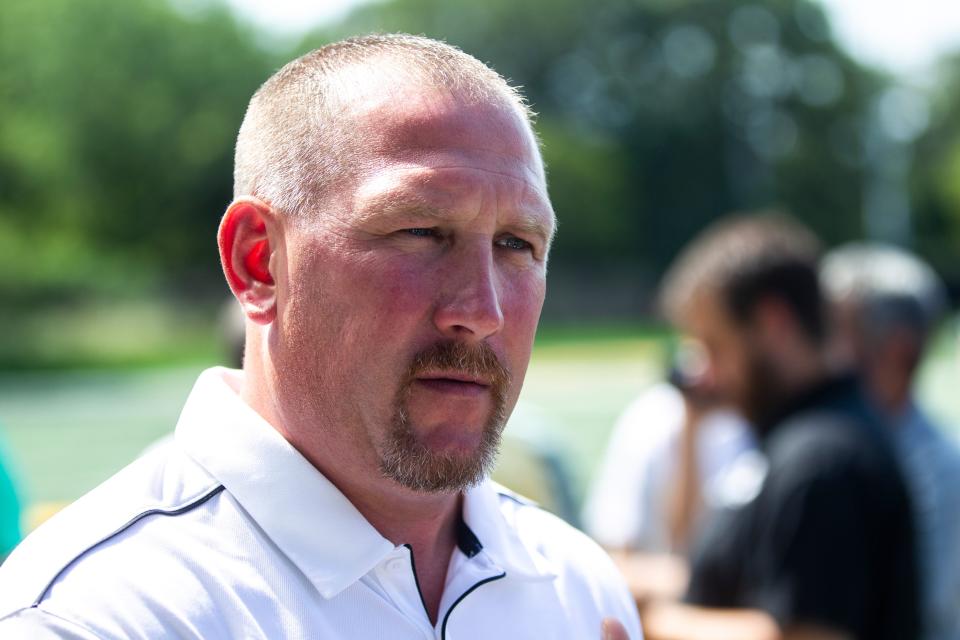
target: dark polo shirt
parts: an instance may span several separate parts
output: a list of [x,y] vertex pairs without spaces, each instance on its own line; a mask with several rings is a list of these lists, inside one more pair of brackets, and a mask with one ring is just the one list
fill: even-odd
[[846,632],[860,640],[912,640],[920,636],[914,533],[907,491],[882,424],[867,406],[854,378],[832,379],[799,398],[761,431],[769,468],[756,497],[744,505],[719,512],[693,549],[691,581],[686,599],[691,604],[723,608],[757,608],[770,613],[783,628],[792,624],[817,624]]

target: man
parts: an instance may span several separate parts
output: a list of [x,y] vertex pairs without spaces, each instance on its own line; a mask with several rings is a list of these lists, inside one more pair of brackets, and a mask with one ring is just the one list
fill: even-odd
[[756,430],[768,462],[768,472],[759,478],[750,500],[715,517],[692,554],[692,572],[685,603],[655,603],[644,610],[645,630],[650,638],[829,639],[885,640],[917,638],[918,622],[913,534],[907,493],[885,434],[864,403],[855,380],[834,376],[828,364],[823,306],[817,276],[817,244],[807,232],[786,219],[774,216],[726,220],[705,232],[678,260],[667,279],[669,314],[708,349],[713,378],[720,392],[736,405]]
[[942,283],[934,271],[919,258],[895,247],[861,243],[842,246],[826,254],[820,278],[830,301],[835,326],[834,347],[839,365],[858,369],[868,393],[889,424],[911,496],[918,533],[924,637],[930,640],[955,640],[960,637],[960,490],[960,451],[920,407],[914,395],[915,378],[929,339],[946,309],[946,294]]
[[639,395],[618,418],[584,508],[584,519],[589,534],[609,551],[623,574],[635,599],[641,607],[653,599],[681,597],[689,579],[688,556],[689,546],[716,511],[741,500],[742,489],[753,484],[751,478],[766,468],[749,425],[716,398],[707,375],[702,347],[687,339],[683,339],[667,382],[656,383]]
[[[57,634],[73,637],[434,638],[597,637],[605,615],[618,618],[639,638],[637,616],[611,562],[585,536],[484,479],[526,369],[544,295],[546,259],[554,227],[538,146],[523,99],[495,72],[453,47],[423,38],[392,34],[351,39],[322,48],[284,66],[252,98],[237,141],[234,200],[223,217],[218,240],[225,275],[247,318],[244,371],[209,370],[200,377],[178,423],[173,447],[135,463],[71,507],[26,542],[0,574],[3,637]],[[611,623],[603,625],[606,636],[627,637]]]
[[658,383],[645,390],[622,413],[614,426],[607,449],[584,509],[587,531],[606,548],[649,554],[685,554],[689,543],[714,508],[727,502],[727,488],[742,463],[756,455],[754,438],[748,426],[740,416],[718,403],[705,391],[697,373],[685,373],[676,365],[667,382]]

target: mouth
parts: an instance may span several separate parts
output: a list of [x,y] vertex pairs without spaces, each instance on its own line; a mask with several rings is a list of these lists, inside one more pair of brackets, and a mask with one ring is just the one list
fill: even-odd
[[447,395],[453,395],[473,397],[487,393],[491,387],[491,383],[485,379],[464,374],[449,372],[442,373],[429,373],[417,376],[415,380],[415,384],[431,391]]

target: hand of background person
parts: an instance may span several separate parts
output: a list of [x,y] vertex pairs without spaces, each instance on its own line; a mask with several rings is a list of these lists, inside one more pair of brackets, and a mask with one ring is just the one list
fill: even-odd
[[612,550],[610,554],[624,578],[640,610],[651,601],[676,601],[681,599],[687,587],[689,579],[689,567],[686,559],[678,555]]
[[687,428],[697,428],[702,415],[715,408],[722,402],[706,349],[696,340],[684,338],[680,343],[673,357],[667,376],[670,383],[679,390],[683,398],[687,417]]
[[602,623],[601,631],[602,633],[602,640],[630,640],[626,630],[620,622],[614,618],[605,618]]

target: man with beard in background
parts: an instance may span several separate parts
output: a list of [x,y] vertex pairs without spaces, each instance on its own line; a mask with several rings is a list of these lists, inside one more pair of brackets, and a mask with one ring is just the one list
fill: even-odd
[[[391,35],[356,38],[323,47],[286,65],[257,90],[236,141],[235,193],[218,230],[224,275],[247,318],[244,371],[213,369],[202,374],[184,408],[172,446],[146,456],[61,513],[30,538],[0,571],[0,633],[3,637],[392,638],[596,638],[606,615],[621,619],[635,640],[641,633],[629,594],[611,562],[592,541],[554,517],[485,480],[524,377],[545,292],[546,262],[555,222],[530,113],[519,94],[490,68],[453,47],[425,38]],[[627,638],[622,626],[603,623],[605,637]]]
[[716,390],[737,407],[756,430],[769,467],[741,503],[716,516],[693,549],[690,581],[684,603],[655,602],[643,609],[644,628],[648,638],[678,640],[687,638],[907,640],[919,637],[914,537],[908,495],[884,430],[861,396],[857,380],[836,375],[829,366],[824,309],[817,274],[818,248],[815,238],[796,224],[778,215],[728,219],[705,231],[679,258],[666,278],[667,310],[672,319],[706,346]]

